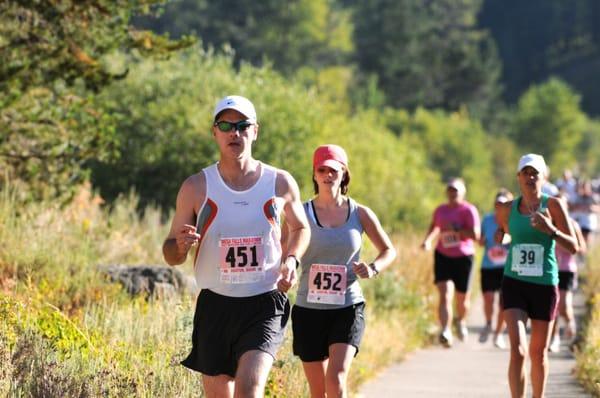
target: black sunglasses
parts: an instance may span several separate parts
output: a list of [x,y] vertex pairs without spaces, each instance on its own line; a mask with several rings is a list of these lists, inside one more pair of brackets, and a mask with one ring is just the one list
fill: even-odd
[[253,123],[247,120],[243,120],[245,121],[240,121],[236,123],[234,122],[223,121],[215,122],[214,126],[218,127],[219,130],[223,132],[237,131],[242,132],[248,129]]

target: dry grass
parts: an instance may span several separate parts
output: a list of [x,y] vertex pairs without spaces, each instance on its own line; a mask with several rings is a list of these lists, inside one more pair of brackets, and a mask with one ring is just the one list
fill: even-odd
[[[108,284],[98,273],[96,265],[117,263],[140,264],[162,264],[160,247],[167,230],[157,210],[150,208],[140,217],[136,210],[137,204],[134,196],[117,201],[110,211],[101,206],[101,200],[84,186],[73,202],[65,206],[43,203],[18,205],[7,191],[0,192],[0,316],[3,320],[0,327],[0,396],[130,396],[143,397],[166,396],[198,397],[202,390],[199,375],[185,369],[178,363],[189,351],[194,302],[190,297],[154,302],[129,298],[117,286]],[[351,388],[355,388],[390,362],[399,359],[424,342],[431,319],[431,255],[418,250],[418,239],[407,236],[395,236],[399,258],[394,266],[379,277],[362,283],[367,301],[367,328],[361,351],[353,365],[349,381]],[[291,332],[288,336],[269,378],[266,395],[273,397],[303,397],[308,392],[300,361],[291,354]],[[374,252],[367,244],[363,256],[369,259]]]
[[584,293],[589,306],[589,315],[585,323],[583,333],[584,339],[576,355],[577,359],[576,373],[578,378],[585,388],[596,397],[600,397],[600,245],[596,244],[587,259],[585,269],[582,276],[585,282],[583,286]]
[[[199,375],[185,369],[178,363],[189,351],[194,301],[189,297],[152,302],[127,297],[118,286],[107,284],[97,271],[97,264],[162,264],[160,246],[168,228],[156,209],[148,208],[141,217],[136,210],[137,204],[134,196],[118,200],[110,211],[102,207],[99,199],[85,186],[76,199],[66,206],[44,203],[18,205],[7,191],[0,192],[0,343],[0,396],[130,396],[143,397],[166,396],[196,397],[203,393]],[[399,256],[395,264],[378,278],[361,282],[367,302],[367,327],[360,352],[353,364],[349,378],[350,389],[354,390],[388,364],[427,342],[432,325],[436,298],[432,281],[432,255],[418,249],[421,233],[406,233],[393,237]],[[590,391],[600,397],[600,249],[598,245],[589,256],[584,289],[593,309],[584,332],[586,339],[577,356],[577,375]],[[291,352],[291,330],[270,375],[266,395],[272,397],[307,397],[308,389],[300,362]],[[362,257],[373,258],[373,248],[366,242]],[[189,263],[183,270],[190,271]]]

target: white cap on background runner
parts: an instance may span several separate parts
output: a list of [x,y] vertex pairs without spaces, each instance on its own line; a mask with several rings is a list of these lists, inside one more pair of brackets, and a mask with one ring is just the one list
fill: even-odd
[[227,109],[231,109],[235,110],[239,112],[250,120],[256,122],[257,120],[256,112],[253,104],[246,98],[241,96],[235,95],[231,95],[225,97],[218,102],[216,106],[213,115],[213,119],[222,111]]
[[506,203],[510,201],[510,200],[507,196],[503,194],[500,194],[496,196],[495,202],[498,203]]
[[459,193],[463,194],[466,193],[466,187],[462,179],[458,178],[451,178],[448,182],[446,186],[452,188],[456,189]]
[[543,156],[536,154],[531,153],[525,155],[520,158],[517,171],[520,172],[524,168],[528,166],[532,167],[536,170],[543,176],[545,176],[547,172],[547,167]]

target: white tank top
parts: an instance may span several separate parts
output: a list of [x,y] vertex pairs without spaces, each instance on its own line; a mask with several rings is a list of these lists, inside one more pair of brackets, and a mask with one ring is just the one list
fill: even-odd
[[194,264],[196,283],[202,289],[209,289],[219,294],[232,297],[246,297],[261,294],[275,289],[279,273],[282,252],[280,242],[280,214],[283,207],[283,198],[276,198],[275,187],[277,170],[261,162],[259,179],[252,187],[244,191],[235,191],[228,187],[223,180],[215,163],[203,170],[206,181],[206,198],[200,209],[197,219],[197,230],[201,235]]

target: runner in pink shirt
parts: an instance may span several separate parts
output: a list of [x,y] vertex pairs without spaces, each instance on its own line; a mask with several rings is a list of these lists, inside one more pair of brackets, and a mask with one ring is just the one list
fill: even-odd
[[[573,292],[577,287],[577,269],[578,267],[576,254],[571,254],[568,250],[557,244],[555,248],[555,252],[559,268],[559,315],[566,321],[566,326],[564,335],[565,339],[571,342],[575,336],[576,330],[576,326],[573,307]],[[587,249],[586,242],[581,229],[577,222],[572,218],[569,219],[573,227],[579,246],[578,254],[584,255]],[[549,351],[556,352],[560,352],[559,317],[557,317],[553,327],[553,333]]]
[[448,182],[446,191],[448,202],[439,206],[434,212],[432,221],[426,237],[421,246],[426,250],[430,250],[434,239],[438,238],[434,256],[434,282],[438,288],[439,296],[438,316],[441,328],[441,332],[439,337],[440,343],[449,348],[452,344],[451,320],[453,312],[451,303],[454,295],[457,315],[456,320],[458,337],[463,341],[467,339],[468,331],[465,321],[469,305],[469,297],[470,279],[475,249],[475,241],[479,240],[480,230],[480,221],[478,212],[475,206],[465,200],[466,188],[463,180],[459,178],[452,178]]

